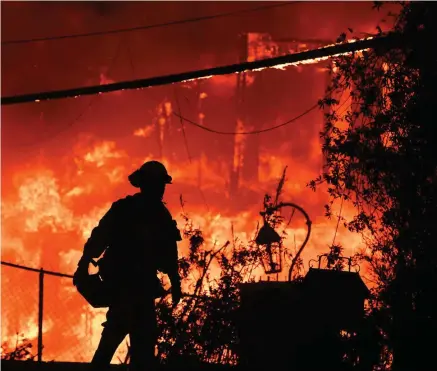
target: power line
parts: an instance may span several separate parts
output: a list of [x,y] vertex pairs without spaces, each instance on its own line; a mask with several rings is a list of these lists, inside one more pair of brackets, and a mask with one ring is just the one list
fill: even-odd
[[104,31],[100,31],[77,34],[63,35],[48,37],[34,38],[28,39],[12,40],[1,42],[2,46],[8,45],[48,41],[86,37],[99,36],[143,30],[165,27],[176,25],[191,23],[208,20],[221,18],[241,14],[269,9],[286,6],[298,3],[300,1],[292,1],[290,2],[284,2],[277,4],[272,4],[246,9],[236,11],[204,16],[173,21],[148,25],[110,30]]
[[319,106],[319,102],[315,104],[297,116],[285,122],[275,126],[268,128],[254,131],[240,132],[230,132],[215,130],[202,125],[197,123],[177,114],[178,113],[173,113],[174,115],[187,122],[199,128],[212,133],[224,135],[252,135],[259,134],[275,130],[296,121],[309,113],[314,110]]
[[303,63],[310,63],[361,50],[380,47],[399,42],[399,35],[395,34],[391,34],[386,36],[381,36],[369,39],[359,40],[355,42],[348,42],[292,54],[259,60],[252,62],[246,62],[230,65],[163,76],[119,82],[110,84],[84,87],[55,91],[43,92],[18,96],[5,97],[1,99],[1,105],[7,105],[31,102],[39,102],[44,100],[70,98],[77,97],[83,95],[92,95],[106,93],[123,90],[143,89],[149,87],[165,85],[216,76],[275,67],[282,68]]
[[[173,114],[183,120],[201,129],[212,133],[224,135],[254,135],[272,131],[285,126],[298,120],[320,106],[318,101],[317,103],[306,110],[297,116],[285,122],[275,126],[268,128],[254,131],[244,132],[231,132],[221,131],[209,128],[203,125],[199,124],[184,117],[176,113]],[[350,96],[341,103],[337,108],[337,110],[341,108],[351,97]],[[328,97],[329,93],[326,96],[321,99]],[[345,111],[343,109],[342,113]]]
[[[320,105],[320,101],[330,96],[330,92],[323,97],[317,103],[306,110],[297,116],[285,122],[275,126],[268,128],[254,131],[246,132],[226,132],[213,129],[207,127],[203,125],[197,123],[182,116],[175,113],[172,113],[181,119],[201,129],[212,133],[224,135],[253,135],[271,131],[275,130],[296,121],[309,113]],[[351,97],[350,95],[337,107],[337,111],[347,103]],[[342,114],[348,107],[341,112]]]

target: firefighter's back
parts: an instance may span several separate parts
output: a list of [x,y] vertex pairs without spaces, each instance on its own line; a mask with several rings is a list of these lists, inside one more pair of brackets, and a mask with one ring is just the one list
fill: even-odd
[[117,221],[115,230],[111,231],[112,238],[111,243],[100,263],[100,269],[103,279],[115,288],[122,290],[146,290],[156,288],[156,277],[158,262],[160,253],[165,253],[159,249],[160,241],[165,235],[169,225],[172,221],[171,216],[164,204],[160,201],[150,199],[140,194],[136,194],[117,201]]

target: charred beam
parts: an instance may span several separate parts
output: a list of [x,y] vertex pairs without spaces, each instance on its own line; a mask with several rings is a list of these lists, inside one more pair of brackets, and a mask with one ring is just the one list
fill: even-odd
[[100,94],[123,90],[143,89],[144,88],[183,82],[210,77],[218,75],[223,75],[267,68],[282,67],[303,63],[307,63],[312,60],[322,59],[366,49],[381,47],[393,47],[399,42],[400,36],[394,33],[388,35],[352,42],[348,42],[292,54],[250,62],[247,62],[224,66],[163,76],[114,83],[103,85],[76,88],[63,90],[44,92],[23,95],[4,97],[1,98],[1,105],[8,105],[32,102],[37,102],[55,99],[74,98],[84,95],[91,95]]

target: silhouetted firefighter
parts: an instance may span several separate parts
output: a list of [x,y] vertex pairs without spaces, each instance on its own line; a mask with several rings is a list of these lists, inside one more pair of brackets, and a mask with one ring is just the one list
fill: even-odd
[[[171,183],[172,179],[163,164],[151,160],[129,176],[130,183],[135,187],[140,188],[141,192],[116,201],[94,229],[85,245],[83,254],[74,277],[74,285],[93,307],[109,307],[100,342],[92,361],[93,368],[100,371],[107,369],[116,350],[128,333],[130,337],[130,367],[135,371],[153,368],[155,361],[154,351],[156,340],[156,318],[154,299],[163,295],[164,291],[157,276],[157,270],[167,274],[171,282],[173,306],[177,304],[181,298],[180,278],[178,272],[178,264],[177,241],[181,241],[181,236],[174,220],[162,201],[166,185]],[[89,262],[99,266],[99,273],[95,275],[88,275]],[[93,259],[101,256],[104,251],[104,256],[96,264]]]

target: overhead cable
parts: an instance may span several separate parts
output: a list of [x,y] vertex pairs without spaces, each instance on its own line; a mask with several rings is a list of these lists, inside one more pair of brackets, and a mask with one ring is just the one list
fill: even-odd
[[319,103],[317,103],[297,116],[285,122],[278,125],[273,126],[269,128],[252,131],[240,132],[234,132],[222,131],[209,128],[203,125],[199,124],[184,117],[174,112],[173,114],[186,122],[199,128],[206,131],[217,134],[226,135],[252,135],[259,134],[271,131],[285,126],[296,121],[309,113],[319,107]]
[[33,43],[35,42],[50,41],[97,36],[103,36],[113,34],[123,33],[171,26],[192,23],[236,15],[286,6],[298,3],[300,1],[291,1],[289,2],[283,2],[275,4],[271,4],[262,6],[229,12],[203,16],[166,22],[140,26],[102,31],[98,31],[85,33],[76,34],[60,35],[56,36],[35,38],[12,40],[1,42],[2,46],[17,44]]
[[[188,119],[174,112],[173,111],[173,115],[190,124],[201,129],[212,133],[224,135],[254,135],[263,133],[275,130],[290,124],[298,120],[312,111],[319,107],[322,100],[330,96],[330,92],[324,96],[318,102],[300,114],[287,121],[277,125],[264,129],[257,130],[244,132],[231,132],[216,130],[205,126]],[[337,111],[347,103],[351,97],[350,94],[342,103],[337,106]],[[342,114],[348,107],[341,112]]]

